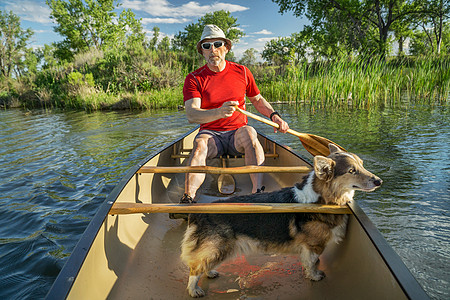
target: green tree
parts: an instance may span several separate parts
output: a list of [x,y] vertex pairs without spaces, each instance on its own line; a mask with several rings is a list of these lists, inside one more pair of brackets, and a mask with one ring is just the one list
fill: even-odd
[[42,64],[41,68],[43,69],[47,69],[56,68],[58,61],[55,55],[55,53],[56,47],[53,45],[49,45],[45,44],[44,47],[37,49],[37,54],[39,58],[39,62],[43,63]]
[[63,41],[56,44],[57,50],[55,54],[61,59],[72,60],[75,53],[86,52],[93,50],[116,49],[118,46],[135,45],[143,44],[145,39],[140,20],[136,20],[135,15],[131,10],[123,10],[118,18],[116,12],[113,11],[121,5],[116,4],[116,0],[47,0],[47,3],[51,9],[51,17],[56,23],[54,30],[65,38]]
[[411,23],[407,22],[403,22],[403,23],[398,22],[398,23],[393,24],[392,29],[394,36],[394,37],[398,44],[398,56],[403,56],[405,55],[404,50],[404,44],[407,39],[412,37],[413,35],[413,30],[411,27]]
[[111,35],[110,27],[116,14],[113,10],[117,7],[114,3],[114,0],[85,0],[70,0],[66,1],[62,0],[47,0],[46,2],[51,10],[51,17],[56,23],[54,30],[65,38],[65,43],[60,45],[65,45],[77,53],[89,50],[92,48],[100,49],[102,45]]
[[25,50],[23,58],[18,65],[17,70],[17,74],[21,77],[25,75],[31,78],[35,75],[37,74],[39,61],[40,61],[39,51],[38,50],[34,50],[31,48],[29,48]]
[[272,40],[267,42],[262,53],[262,57],[267,61],[277,65],[280,65],[288,63],[293,63],[298,61],[305,57],[305,43],[303,42],[301,34],[297,33],[293,33],[290,37],[285,37]]
[[257,53],[258,53],[256,49],[252,48],[245,50],[244,54],[243,52],[243,56],[240,60],[239,63],[247,66],[255,65],[257,62],[257,56],[256,58]]
[[445,22],[447,23],[443,23],[442,36],[441,45],[438,52],[437,47],[437,43],[434,28],[432,27],[428,27],[422,23],[413,33],[411,38],[410,47],[410,53],[415,56],[422,55],[430,55],[430,53],[435,53],[439,55],[445,55],[450,53],[450,22]]
[[9,13],[0,11],[0,69],[1,75],[7,78],[12,77],[13,71],[18,78],[20,76],[23,64],[22,60],[24,60],[28,49],[26,47],[29,40],[33,35],[33,31],[30,29],[23,30],[20,25],[20,18],[11,11]]
[[450,0],[424,0],[420,2],[424,11],[420,15],[419,25],[427,36],[431,47],[431,51],[436,53],[438,56],[441,52],[442,45],[443,43],[444,31],[450,17]]
[[121,46],[131,48],[135,47],[142,51],[146,41],[145,33],[140,19],[137,19],[135,15],[132,11],[128,9],[121,12],[119,16],[117,25],[111,24],[110,25],[113,30],[110,35],[112,37],[107,41],[112,43],[107,43],[104,48],[107,49],[116,49]]
[[[331,41],[335,45],[344,42],[346,47],[351,46],[353,50],[362,51],[371,51],[375,50],[378,54],[384,57],[388,49],[388,38],[393,24],[405,22],[408,16],[415,14],[419,12],[417,3],[404,0],[391,0],[387,1],[373,0],[362,1],[342,0],[322,0],[318,1],[308,0],[271,0],[279,5],[281,14],[292,10],[296,16],[306,15],[312,23],[311,27],[313,31],[320,32],[324,40],[320,43],[325,44],[335,35],[327,33],[335,33],[346,39],[337,41]],[[375,44],[371,43],[375,40]]]
[[[234,43],[238,42],[240,38],[244,36],[244,32],[238,29],[237,19],[231,16],[230,12],[222,10],[211,13],[207,13],[206,15],[199,19],[197,23],[192,23],[186,26],[183,31],[178,32],[175,36],[173,42],[175,47],[179,50],[183,51],[189,57],[191,57],[194,66],[198,59],[196,44],[200,40],[204,26],[208,24],[215,24],[223,30],[227,38],[231,40]],[[234,57],[233,53],[229,53],[228,60]]]
[[330,59],[344,55],[349,55],[354,51],[361,49],[372,49],[376,47],[373,39],[367,39],[371,27],[356,20],[350,21],[347,14],[343,10],[329,9],[316,9],[311,18],[311,25],[307,25],[301,33],[302,39],[307,47],[311,48],[313,51],[311,55],[315,58],[326,58]]
[[150,49],[155,50],[157,45],[158,40],[160,32],[160,28],[156,26],[154,26],[153,29],[153,36],[151,40],[150,39],[149,47]]
[[162,51],[167,52],[170,50],[171,45],[171,41],[169,37],[167,36],[164,36],[158,46],[158,50]]

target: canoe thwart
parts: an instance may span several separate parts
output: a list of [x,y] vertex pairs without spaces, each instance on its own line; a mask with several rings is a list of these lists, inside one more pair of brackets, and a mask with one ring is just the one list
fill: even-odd
[[283,203],[207,203],[185,204],[159,204],[137,203],[115,203],[109,211],[109,215],[123,214],[146,213],[317,213],[340,214],[351,214],[351,211],[348,206],[313,204]]
[[308,167],[302,166],[291,167],[289,166],[285,167],[273,166],[254,166],[232,167],[228,168],[208,166],[176,166],[172,167],[156,166],[144,166],[139,169],[137,173],[198,173],[221,174],[239,174],[262,173],[309,173],[312,169]]
[[[189,158],[191,154],[193,149],[191,148],[187,149],[183,148],[179,149],[175,143],[173,147],[173,152],[171,156],[171,158],[175,159],[178,158]],[[280,156],[279,155],[276,151],[276,145],[273,141],[271,144],[273,145],[272,148],[269,147],[267,139],[265,139],[264,152],[264,156],[267,158],[277,158]],[[245,157],[244,153],[243,155],[242,153],[242,157]]]

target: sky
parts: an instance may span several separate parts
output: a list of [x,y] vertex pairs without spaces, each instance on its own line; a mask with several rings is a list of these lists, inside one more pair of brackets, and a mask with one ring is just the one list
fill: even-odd
[[[139,20],[139,17],[148,36],[152,37],[152,30],[155,25],[161,29],[160,38],[167,36],[172,37],[177,33],[184,30],[187,25],[195,23],[207,13],[223,9],[230,12],[233,17],[237,18],[238,28],[244,32],[245,36],[237,43],[233,45],[232,51],[239,59],[246,49],[255,48],[260,55],[266,42],[275,38],[289,36],[293,33],[301,31],[308,22],[306,18],[295,18],[291,12],[280,15],[278,5],[269,0],[228,0],[208,1],[198,0],[194,1],[184,0],[118,0],[121,5],[116,11],[118,15],[123,9],[131,9]],[[35,32],[28,46],[35,48],[64,39],[52,30],[55,25],[50,17],[50,9],[47,5],[45,0],[0,0],[0,9],[7,12],[11,11],[20,17],[22,29],[30,28]]]

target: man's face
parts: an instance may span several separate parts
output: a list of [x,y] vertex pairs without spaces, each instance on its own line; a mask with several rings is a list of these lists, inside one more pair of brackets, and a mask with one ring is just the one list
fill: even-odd
[[[226,46],[225,41],[224,41],[220,39],[206,39],[208,40],[204,40],[202,44],[206,43],[210,43],[211,44],[205,46],[209,48],[210,49],[203,49],[206,47],[202,47],[202,53],[205,58],[206,59],[208,64],[212,67],[219,67],[222,65],[221,64],[225,63],[225,57],[228,52],[228,48]],[[222,42],[222,46],[216,48],[214,45],[215,42]],[[215,43],[217,44],[215,45],[219,44],[221,43]]]

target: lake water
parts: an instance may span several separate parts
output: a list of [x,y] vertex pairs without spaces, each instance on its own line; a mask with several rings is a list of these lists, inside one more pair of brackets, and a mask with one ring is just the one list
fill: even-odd
[[[131,166],[193,127],[186,119],[183,111],[129,112],[59,112],[8,110],[0,112],[0,296],[6,299],[38,299],[44,297],[102,201]],[[450,299],[450,192],[450,120],[449,107],[411,106],[405,105],[400,108],[348,109],[312,110],[308,108],[282,105],[276,107],[293,129],[326,137],[360,156],[368,169],[384,180],[383,186],[374,193],[357,193],[356,198],[361,206],[432,299]],[[307,157],[297,137],[273,132],[267,125],[250,121],[255,128]]]

